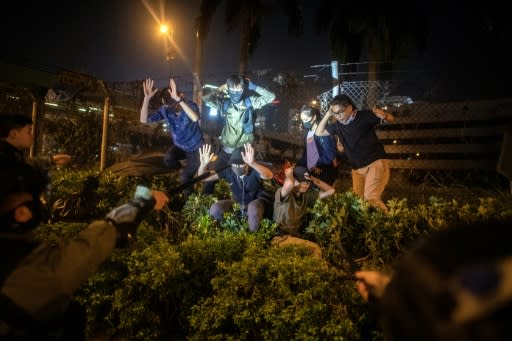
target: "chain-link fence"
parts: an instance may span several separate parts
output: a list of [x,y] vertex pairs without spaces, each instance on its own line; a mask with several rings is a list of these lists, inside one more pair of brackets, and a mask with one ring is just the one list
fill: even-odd
[[[352,98],[358,109],[367,108],[375,104],[384,107],[396,116],[395,123],[378,125],[377,133],[390,157],[394,173],[403,177],[418,179],[438,179],[452,171],[461,170],[467,174],[470,170],[494,171],[502,149],[503,133],[511,121],[512,101],[508,99],[484,100],[459,100],[436,102],[408,96],[407,91],[396,93],[401,81],[385,81],[343,80],[339,85],[339,92]],[[152,152],[163,152],[173,144],[165,123],[147,125],[139,122],[139,112],[143,97],[141,80],[126,82],[103,82],[81,75],[77,76],[71,73],[64,76],[54,75],[58,81],[54,87],[29,89],[22,85],[1,83],[0,111],[31,114],[37,98],[41,115],[39,141],[39,157],[51,157],[57,154],[68,154],[72,156],[72,163],[78,167],[99,162],[102,137],[103,113],[107,96],[109,121],[107,166],[124,161],[137,155]],[[333,83],[328,72],[305,77],[307,71],[278,71],[266,69],[250,73],[248,77],[256,84],[276,93],[276,101],[256,112],[256,139],[254,143],[258,158],[278,169],[285,160],[296,161],[303,152],[303,131],[299,111],[303,104],[317,105],[324,114],[334,93]],[[223,123],[206,106],[201,107],[201,126],[208,142],[216,145]],[[204,75],[203,85],[222,85],[230,73]],[[192,81],[184,77],[177,77],[178,88],[192,99]],[[161,89],[150,103],[150,110],[155,110],[165,102],[165,89]],[[340,177],[349,181],[350,170],[347,165],[340,170]],[[160,80],[164,87],[167,80]],[[432,92],[425,88],[424,93]]]

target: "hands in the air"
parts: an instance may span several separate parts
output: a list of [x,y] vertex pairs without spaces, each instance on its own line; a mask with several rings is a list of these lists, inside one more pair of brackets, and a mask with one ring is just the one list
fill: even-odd
[[200,161],[201,165],[206,165],[211,161],[212,161],[215,156],[215,154],[211,153],[211,145],[209,144],[205,144],[199,149]]
[[244,152],[241,153],[242,158],[247,165],[251,166],[254,162],[254,150],[251,144],[250,143],[246,143],[245,145],[244,143]]
[[153,79],[147,78],[143,81],[143,89],[145,97],[149,97],[150,98],[154,96],[157,92],[158,90],[157,88],[153,89],[154,83]]
[[377,117],[381,119],[385,119],[387,114],[386,113],[383,109],[376,106],[374,106],[372,110],[372,111]]
[[177,91],[177,88],[175,82],[173,78],[171,78],[169,82],[169,87],[168,91],[170,95],[173,100],[178,101],[181,99]]

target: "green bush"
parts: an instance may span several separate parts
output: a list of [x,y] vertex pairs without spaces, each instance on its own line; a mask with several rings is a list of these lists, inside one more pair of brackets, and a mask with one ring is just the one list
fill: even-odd
[[[145,340],[171,339],[214,340],[380,340],[381,336],[365,304],[357,294],[353,281],[347,281],[343,276],[358,268],[381,268],[389,265],[412,245],[436,230],[444,229],[457,222],[477,222],[494,217],[512,220],[512,200],[510,196],[482,198],[468,203],[453,199],[432,198],[426,203],[410,206],[405,198],[388,200],[389,214],[374,210],[364,201],[348,192],[339,193],[315,204],[308,213],[310,220],[303,237],[320,244],[323,255],[323,260],[310,258],[305,249],[298,246],[282,248],[271,247],[269,241],[276,235],[277,227],[273,221],[263,220],[261,228],[255,233],[248,233],[246,219],[236,214],[227,214],[224,222],[215,222],[208,214],[209,206],[221,196],[217,193],[213,196],[191,195],[181,210],[166,209],[160,212],[153,212],[145,219],[129,247],[116,250],[74,297],[87,311],[87,332],[89,337],[118,338]],[[66,195],[80,190],[81,180],[92,173],[100,178],[98,219],[111,208],[129,199],[142,179],[133,177],[120,177],[88,171],[77,172],[61,171],[53,173],[53,195]],[[61,223],[42,225],[36,232],[37,238],[51,241],[74,235],[87,226],[87,222]],[[175,188],[175,178],[162,176],[153,178],[153,188],[163,189]],[[218,188],[227,189],[226,184],[219,182]]]
[[354,317],[350,315],[355,306],[361,305],[361,301],[355,294],[353,282],[338,282],[335,272],[329,270],[325,262],[311,257],[309,250],[299,246],[291,246],[284,248],[273,248],[269,249],[253,248],[249,249],[240,261],[220,264],[220,273],[211,280],[214,293],[193,307],[190,321],[192,328],[189,340],[359,340],[359,332]]

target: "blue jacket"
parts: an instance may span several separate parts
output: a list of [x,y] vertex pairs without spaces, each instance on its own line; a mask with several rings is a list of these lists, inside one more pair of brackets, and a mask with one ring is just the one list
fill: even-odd
[[270,197],[264,188],[262,180],[258,172],[251,168],[249,170],[248,174],[241,178],[235,174],[231,168],[227,168],[227,169],[219,173],[219,177],[225,179],[229,183],[232,193],[233,200],[242,205],[247,205],[254,200],[259,199],[267,199]]
[[[186,152],[192,152],[197,150],[203,145],[203,139],[202,132],[199,125],[199,121],[193,122],[187,115],[184,110],[181,110],[177,116],[174,106],[168,106],[164,105],[159,108],[159,110],[148,115],[147,122],[150,123],[165,120],[167,121],[169,130],[174,144]],[[195,103],[187,101],[187,103],[194,111],[199,112],[197,105]]]
[[[319,154],[319,158],[317,162],[316,166],[333,166],[333,162],[336,157],[336,144],[333,136],[320,136],[314,135],[314,140]],[[307,130],[304,136],[304,150],[301,158],[297,161],[297,165],[300,166],[307,167]]]

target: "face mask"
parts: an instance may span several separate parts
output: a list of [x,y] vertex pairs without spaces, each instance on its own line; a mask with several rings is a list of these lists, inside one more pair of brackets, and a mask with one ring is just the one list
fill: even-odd
[[238,91],[228,90],[228,94],[229,98],[232,103],[237,103],[241,101],[243,93],[243,91]]
[[[0,216],[0,226],[7,227],[9,231],[22,234],[30,231],[37,227],[41,223],[42,219],[42,210],[41,205],[39,201],[28,201],[23,203],[22,203],[8,212]],[[14,215],[14,211],[21,206],[26,206],[32,213],[32,217],[29,221],[22,223],[15,221]]]
[[344,125],[348,125],[350,123],[354,120],[355,116],[351,115],[353,116],[351,116],[345,120],[339,120],[340,123]]
[[303,122],[303,124],[304,128],[308,129],[308,130],[312,128],[313,127],[313,123],[311,119],[310,121],[307,122]]
[[232,169],[236,175],[240,177],[241,176],[245,174],[245,167],[232,167]]

